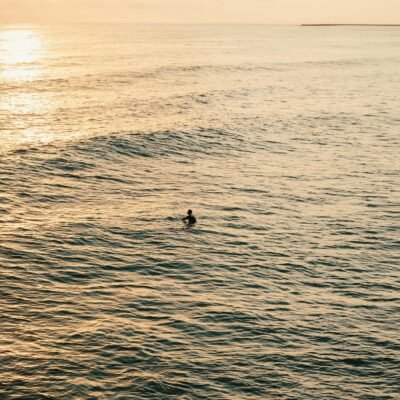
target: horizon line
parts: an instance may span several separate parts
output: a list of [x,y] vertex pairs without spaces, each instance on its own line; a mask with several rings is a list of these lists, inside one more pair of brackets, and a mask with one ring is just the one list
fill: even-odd
[[27,21],[17,21],[13,22],[0,22],[0,25],[94,25],[98,24],[105,25],[260,25],[283,26],[354,26],[400,26],[400,23],[280,23],[258,22],[109,22],[102,21],[96,22],[49,22]]
[[30,27],[39,29],[41,27],[51,27],[74,26],[79,27],[102,26],[106,27],[107,26],[120,26],[155,27],[171,27],[175,26],[178,30],[181,27],[211,27],[235,27],[249,27],[282,28],[336,28],[344,27],[365,28],[400,28],[400,24],[376,24],[332,23],[262,23],[252,22],[248,23],[240,22],[54,22],[50,23],[36,22],[0,22],[0,30],[9,29],[9,28],[22,29]]
[[396,27],[400,26],[400,24],[387,24],[369,23],[320,23],[316,24],[301,24],[301,26],[317,27],[321,27],[326,26],[326,27],[333,26],[381,26]]

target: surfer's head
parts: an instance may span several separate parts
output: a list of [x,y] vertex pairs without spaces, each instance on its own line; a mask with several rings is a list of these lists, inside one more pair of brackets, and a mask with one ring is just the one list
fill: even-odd
[[190,208],[187,212],[188,215],[191,215],[192,214],[192,210]]

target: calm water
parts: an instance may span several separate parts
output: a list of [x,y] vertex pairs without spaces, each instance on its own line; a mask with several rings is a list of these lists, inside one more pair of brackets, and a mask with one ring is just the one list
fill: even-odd
[[[400,28],[313,28],[252,26],[0,26],[0,399],[119,399],[241,400],[254,399],[398,399],[400,375],[399,365],[400,157]],[[200,222],[188,230],[180,220],[191,207]]]

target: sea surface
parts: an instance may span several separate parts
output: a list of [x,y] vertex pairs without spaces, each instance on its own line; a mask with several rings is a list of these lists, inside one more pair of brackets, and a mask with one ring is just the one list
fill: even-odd
[[[144,399],[209,400],[328,399],[394,400],[400,398],[400,275],[400,27],[314,27],[243,25],[107,25],[15,26],[0,26],[0,400],[129,400]],[[189,228],[180,221],[191,207],[199,222]]]

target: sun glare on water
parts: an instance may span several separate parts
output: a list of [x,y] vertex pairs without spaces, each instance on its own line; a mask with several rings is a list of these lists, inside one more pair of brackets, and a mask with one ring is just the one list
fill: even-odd
[[42,46],[40,38],[32,29],[13,29],[11,30],[7,30],[0,32],[0,59],[3,64],[8,65],[12,64],[13,65],[20,63],[31,63],[37,61],[40,57],[40,53],[42,49]]
[[26,80],[36,78],[39,74],[39,69],[32,65],[40,61],[43,56],[44,51],[43,46],[43,42],[41,36],[31,28],[14,28],[10,29],[0,30],[0,52],[1,78],[6,79]]
[[11,89],[0,95],[0,112],[1,116],[0,139],[0,153],[15,148],[34,143],[48,143],[52,141],[54,136],[50,131],[48,117],[50,104],[46,95],[42,93],[35,93],[30,91],[30,83],[44,76],[45,67],[44,59],[47,54],[44,37],[41,31],[31,26],[20,26],[18,27],[0,27],[0,85]]

